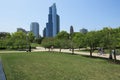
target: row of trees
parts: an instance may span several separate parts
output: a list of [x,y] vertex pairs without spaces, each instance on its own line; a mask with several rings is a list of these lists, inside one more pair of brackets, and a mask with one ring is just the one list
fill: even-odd
[[29,43],[32,43],[34,39],[34,34],[31,32],[30,32],[27,34],[21,31],[13,33],[12,34],[8,33],[6,33],[2,32],[4,33],[0,33],[0,49],[26,49],[27,46],[31,44]]
[[[85,34],[77,32],[75,33],[69,34],[65,31],[62,31],[59,33],[58,34],[55,38],[47,38],[43,39],[42,44],[42,46],[46,47],[44,48],[49,48],[50,50],[51,46],[57,47],[55,48],[60,48],[60,52],[62,48],[71,48],[73,53],[74,53],[74,48],[86,48],[88,47],[90,52],[90,56],[92,56],[92,54],[94,51],[95,50],[99,47],[102,47],[104,49],[108,49],[110,54],[110,58],[112,58],[111,55],[112,52],[110,51],[114,50],[114,51],[118,48],[120,48],[120,28],[114,28],[114,29],[107,27],[103,28],[102,30],[96,31],[91,31]],[[114,58],[116,61],[116,55],[114,52]]]
[[[115,28],[113,29],[111,28],[106,27],[101,30],[97,31],[91,31],[87,33],[83,34],[85,33],[76,32],[74,33],[70,33],[70,34],[65,31],[61,31],[56,37],[52,38],[44,38],[42,41],[42,46],[46,47],[44,48],[49,48],[50,50],[51,46],[57,47],[55,48],[60,48],[60,53],[62,48],[70,48],[73,54],[74,54],[74,48],[86,48],[88,47],[90,51],[90,56],[92,56],[92,54],[94,51],[95,50],[99,47],[101,47],[105,49],[109,49],[110,53],[110,58],[112,58],[111,55],[112,52],[110,51],[114,50],[114,51],[118,48],[120,48],[120,28]],[[0,49],[12,48],[13,49],[24,49],[31,43],[36,40],[37,43],[41,43],[41,39],[35,39],[34,34],[31,32],[30,32],[27,34],[23,33],[25,32],[18,31],[20,32],[11,33],[13,34],[7,33],[0,33]],[[116,61],[116,54],[114,54],[114,58]]]

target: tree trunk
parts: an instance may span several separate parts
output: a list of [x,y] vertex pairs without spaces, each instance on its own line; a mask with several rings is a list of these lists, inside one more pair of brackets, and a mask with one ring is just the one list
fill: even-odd
[[95,48],[90,47],[90,57],[92,57],[92,53],[94,49]]
[[49,47],[49,51],[50,53],[50,49]]
[[92,57],[92,49],[90,49],[90,57]]
[[60,54],[61,52],[61,47],[60,49]]
[[69,51],[71,51],[71,48],[69,48]]
[[114,54],[113,52],[114,58],[114,62],[116,62],[116,50],[114,48]]
[[74,48],[72,48],[72,54],[74,54]]
[[113,59],[112,54],[111,48],[110,50],[109,59]]

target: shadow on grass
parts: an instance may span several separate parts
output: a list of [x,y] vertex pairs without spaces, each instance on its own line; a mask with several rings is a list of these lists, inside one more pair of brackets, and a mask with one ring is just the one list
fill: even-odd
[[81,56],[94,59],[101,59],[106,61],[112,64],[119,64],[120,66],[120,60],[116,60],[116,61],[112,59],[100,57],[94,56],[90,57],[89,55],[81,55]]
[[115,64],[119,64],[120,66],[120,60],[117,60],[115,61],[108,58],[100,57],[94,56],[90,57],[89,55],[75,54],[70,53],[66,52],[62,52],[52,51],[42,51],[46,53],[46,52],[52,54],[61,54],[74,55],[79,55],[83,57],[94,59],[99,59],[107,61],[108,63]]

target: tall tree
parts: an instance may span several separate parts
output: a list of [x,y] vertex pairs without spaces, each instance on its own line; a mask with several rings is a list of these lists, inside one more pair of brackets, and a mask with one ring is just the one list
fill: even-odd
[[68,48],[69,46],[69,42],[68,44],[69,39],[69,35],[66,31],[62,31],[58,33],[56,37],[57,44],[60,46],[58,46],[60,49],[60,53],[61,51],[61,49],[64,48]]
[[86,46],[85,45],[84,39],[86,34],[83,34],[79,32],[78,33],[74,33],[73,38],[74,43],[76,43],[76,46],[80,48],[81,46],[82,48]]
[[17,32],[16,32],[12,34],[11,40],[13,40],[15,42],[13,43],[15,48],[21,48],[26,47],[27,42],[26,38],[26,34],[24,32],[21,31]]
[[42,41],[41,45],[45,48],[48,48],[50,52],[51,47],[54,46],[55,46],[55,39],[53,38],[44,38]]
[[99,41],[98,38],[99,40],[98,35],[100,35],[95,32],[97,31],[90,31],[92,32],[88,32],[86,35],[85,40],[86,47],[87,45],[90,49],[90,55],[92,58],[92,54],[98,45]]

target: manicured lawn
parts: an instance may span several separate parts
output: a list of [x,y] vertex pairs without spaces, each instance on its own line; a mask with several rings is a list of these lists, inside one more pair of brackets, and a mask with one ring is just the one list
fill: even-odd
[[78,55],[74,55],[59,53],[40,52],[35,52],[37,53],[14,53],[10,54],[4,53],[6,54],[0,54],[4,67],[5,72],[7,77],[7,80],[120,80],[120,65],[116,64],[109,63],[107,60],[99,59],[95,59],[87,57],[85,57]]

